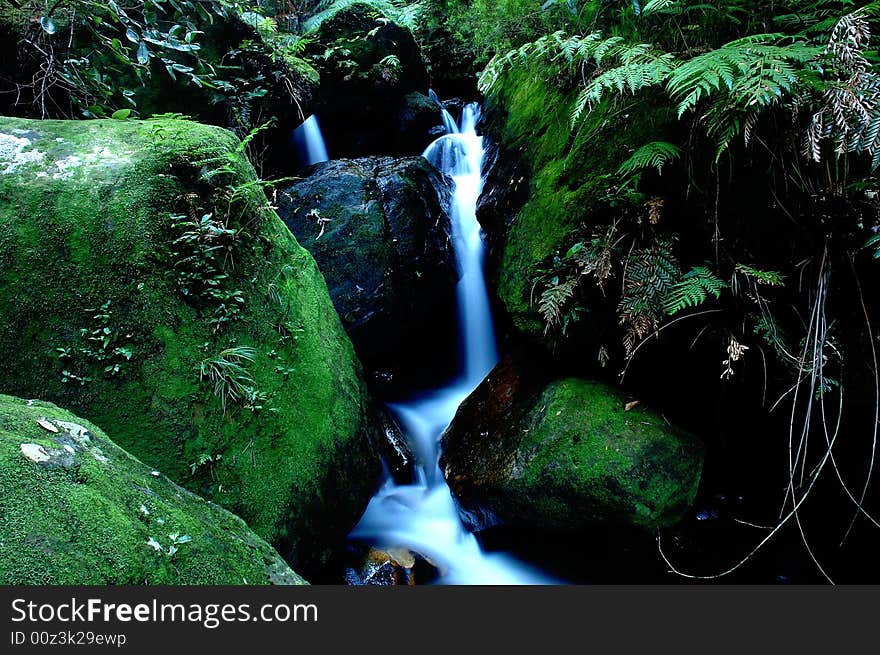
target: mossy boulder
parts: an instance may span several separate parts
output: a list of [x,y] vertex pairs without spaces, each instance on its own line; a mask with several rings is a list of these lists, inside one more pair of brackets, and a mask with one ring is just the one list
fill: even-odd
[[616,172],[633,151],[653,138],[669,119],[669,109],[644,102],[624,109],[605,103],[595,106],[573,130],[570,119],[572,108],[581,88],[579,81],[559,72],[553,64],[534,63],[516,67],[503,75],[488,98],[486,127],[497,149],[495,163],[489,174],[478,215],[490,238],[489,280],[517,330],[533,338],[542,338],[543,326],[534,301],[534,285],[541,272],[552,267],[554,256],[562,256],[573,242],[575,229],[595,225],[611,187],[620,182]]
[[455,345],[449,338],[456,330],[455,286],[457,275],[449,215],[450,189],[449,180],[421,157],[401,158],[375,157],[335,160],[316,165],[280,195],[277,211],[300,243],[312,253],[327,281],[330,295],[366,369],[382,373],[380,380],[397,385],[437,383],[436,379],[407,380],[407,374],[424,377],[425,372],[454,375]]
[[151,469],[114,444],[99,428],[52,404],[0,395],[0,584],[104,585],[109,584],[305,584],[269,545],[252,532],[240,518],[186,490]]
[[377,483],[381,467],[369,448],[370,414],[359,365],[315,263],[269,207],[237,139],[228,131],[180,120],[33,121],[3,117],[0,122],[0,347],[4,357],[0,385],[4,392],[56,402],[101,426],[126,450],[180,484],[239,515],[298,568],[319,564],[357,520]]
[[704,449],[694,437],[667,424],[660,415],[640,405],[628,405],[622,393],[604,384],[573,378],[558,379],[545,383],[527,363],[508,358],[501,363],[463,404],[442,438],[441,468],[469,523],[478,529],[498,524],[556,531],[577,531],[594,524],[620,524],[651,528],[675,523],[693,502],[700,480]]

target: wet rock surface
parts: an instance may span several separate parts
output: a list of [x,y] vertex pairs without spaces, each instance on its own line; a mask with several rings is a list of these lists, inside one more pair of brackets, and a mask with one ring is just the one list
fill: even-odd
[[430,371],[441,378],[452,374],[455,364],[455,344],[450,342],[456,330],[455,287],[457,276],[454,253],[450,244],[449,181],[421,157],[407,158],[366,158],[325,162],[309,169],[306,176],[282,192],[277,211],[302,246],[312,253],[327,282],[331,297],[360,357],[379,389],[395,388]]
[[372,585],[377,586],[412,586],[432,583],[437,579],[439,572],[434,564],[424,556],[405,548],[392,548],[384,549],[370,548],[366,550],[353,548],[351,556],[357,562],[346,568],[345,573],[346,584],[354,586]]

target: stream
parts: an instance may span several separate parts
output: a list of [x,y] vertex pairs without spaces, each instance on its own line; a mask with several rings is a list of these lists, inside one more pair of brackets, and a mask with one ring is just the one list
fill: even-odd
[[399,486],[389,477],[371,501],[350,537],[382,547],[406,547],[429,558],[440,569],[440,584],[545,584],[553,581],[507,554],[482,552],[475,536],[462,525],[452,494],[439,468],[439,439],[461,403],[480,383],[498,361],[497,344],[483,269],[485,250],[480,226],[476,218],[476,205],[483,187],[484,139],[476,132],[481,110],[476,103],[464,107],[460,125],[443,109],[446,133],[428,147],[423,156],[453,180],[453,195],[451,209],[452,239],[460,276],[456,290],[458,309],[459,374],[452,382],[440,388],[415,395],[406,402],[390,404],[389,408],[406,435],[417,459],[417,482]]

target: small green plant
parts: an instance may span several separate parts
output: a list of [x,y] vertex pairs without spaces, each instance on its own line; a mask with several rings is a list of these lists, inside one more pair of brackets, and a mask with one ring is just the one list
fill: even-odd
[[246,346],[237,346],[225,349],[215,356],[202,360],[199,366],[199,379],[212,383],[214,395],[220,400],[223,413],[226,414],[229,403],[234,402],[242,402],[249,398],[255,386],[255,382],[247,367],[255,362],[256,352],[254,348]]
[[178,288],[182,296],[191,302],[205,304],[213,308],[208,320],[215,332],[222,330],[228,323],[238,317],[245,303],[244,293],[240,290],[229,287],[229,276],[226,271],[233,260],[235,242],[238,231],[224,226],[214,219],[213,214],[207,213],[197,220],[184,215],[172,215],[173,227],[180,232],[180,236],[172,242],[172,248]]
[[78,382],[82,386],[94,379],[93,375],[79,374],[70,369],[76,364],[95,372],[99,370],[104,376],[113,377],[122,372],[124,364],[132,359],[134,352],[131,347],[122,342],[131,336],[113,328],[113,316],[111,308],[111,301],[109,299],[99,307],[85,310],[89,317],[87,326],[79,329],[80,343],[71,347],[59,347],[55,349],[57,358],[67,366],[61,373],[62,383]]
[[178,552],[181,545],[188,543],[192,541],[192,537],[186,534],[174,533],[167,535],[170,542],[167,551],[158,540],[151,536],[147,541],[147,545],[151,547],[156,551],[164,554],[166,557],[171,558]]
[[680,281],[671,287],[663,300],[663,308],[666,313],[671,316],[687,308],[695,307],[703,303],[711,296],[719,298],[723,290],[727,289],[729,285],[716,276],[711,270],[705,267],[694,267],[682,276]]
[[203,453],[196,459],[197,460],[189,464],[191,471],[194,476],[198,470],[204,467],[208,468],[212,480],[217,481],[216,468],[219,465],[223,458],[222,454],[218,453],[213,455],[207,453]]

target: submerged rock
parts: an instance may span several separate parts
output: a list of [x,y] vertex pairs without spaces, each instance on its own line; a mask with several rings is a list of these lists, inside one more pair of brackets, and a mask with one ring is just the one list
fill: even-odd
[[6,392],[58,402],[106,429],[123,448],[168,477],[236,513],[302,571],[319,564],[358,520],[382,471],[370,445],[371,421],[359,364],[337,316],[315,262],[267,205],[249,163],[239,153],[238,142],[229,132],[181,120],[32,121],[4,118],[0,119],[0,350],[4,355],[0,386]]
[[240,518],[161,477],[150,476],[150,469],[114,444],[99,428],[53,405],[0,395],[0,584],[104,585],[111,584],[258,584],[306,584],[267,543],[252,532]]
[[384,385],[400,386],[408,374],[417,378],[429,371],[440,379],[455,372],[455,344],[449,341],[456,331],[455,286],[457,277],[454,252],[450,243],[449,203],[450,189],[447,179],[422,158],[366,158],[351,160],[336,160],[317,165],[281,195],[278,212],[301,244],[311,252],[324,275],[334,303],[362,361],[369,370],[387,369],[388,375],[376,381]]
[[431,583],[439,577],[439,570],[431,561],[420,554],[405,548],[389,548],[384,550],[369,548],[366,553],[361,554],[356,565],[348,567],[345,572],[346,584],[353,586],[371,585],[376,586],[412,586]]
[[603,384],[572,378],[543,382],[527,364],[510,358],[504,360],[463,404],[442,438],[441,468],[469,523],[478,529],[497,524],[571,532],[595,523],[620,523],[651,528],[676,522],[693,502],[700,480],[704,450],[695,438],[668,425],[660,416],[640,406],[628,410],[624,395]]

